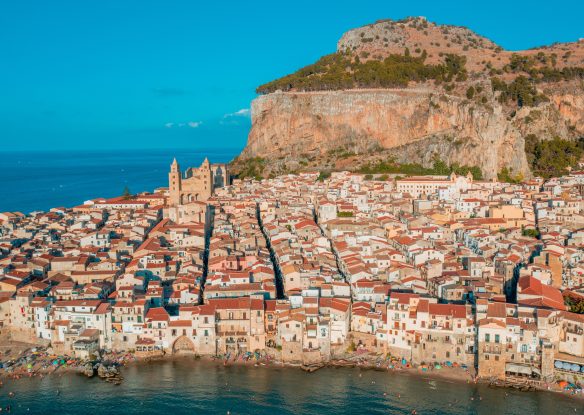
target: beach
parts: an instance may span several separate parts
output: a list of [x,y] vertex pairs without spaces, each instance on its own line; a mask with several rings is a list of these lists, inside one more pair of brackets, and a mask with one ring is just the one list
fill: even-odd
[[[296,372],[303,372],[307,377],[318,371],[340,369],[353,371],[362,377],[362,372],[375,372],[384,373],[391,378],[403,376],[416,378],[427,382],[442,381],[464,385],[484,385],[503,390],[520,390],[531,393],[552,392],[580,400],[584,400],[584,394],[562,389],[555,382],[544,387],[525,389],[506,383],[500,383],[477,379],[473,368],[443,365],[426,365],[412,366],[398,358],[376,354],[351,354],[319,364],[308,365],[284,363],[268,354],[241,354],[230,356],[209,356],[165,354],[153,357],[139,357],[129,352],[117,352],[102,353],[97,361],[90,362],[86,360],[64,355],[53,354],[49,349],[28,343],[3,341],[0,345],[0,360],[2,364],[0,376],[4,385],[29,379],[79,374],[89,377],[98,377],[119,386],[124,380],[124,373],[132,369],[137,369],[165,363],[223,367],[241,367],[251,371],[261,369],[283,369]],[[112,370],[114,374],[101,373],[98,369],[100,365]],[[13,362],[8,368],[5,362]],[[95,369],[88,372],[88,366]]]
[[389,372],[364,368],[326,367],[312,373],[306,373],[299,368],[286,367],[276,364],[228,363],[224,365],[222,360],[196,359],[191,356],[174,356],[157,360],[128,362],[122,369],[123,383],[116,385],[60,368],[49,376],[3,380],[4,386],[0,390],[0,406],[11,405],[12,413],[61,414],[108,412],[114,414],[152,414],[168,412],[175,414],[203,413],[218,414],[369,414],[384,414],[423,413],[460,415],[469,413],[532,414],[548,414],[561,408],[563,413],[582,407],[580,402],[562,395],[545,392],[529,393],[497,388],[429,375],[417,375],[415,371],[401,371]]

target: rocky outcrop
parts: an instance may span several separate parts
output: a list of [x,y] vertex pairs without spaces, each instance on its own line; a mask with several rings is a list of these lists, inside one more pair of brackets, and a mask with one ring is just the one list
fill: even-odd
[[[524,135],[530,132],[545,131],[551,135],[569,135],[568,129],[551,104],[540,109],[526,109],[517,115],[517,122],[508,119],[500,105],[479,105],[455,96],[439,95],[430,90],[414,89],[410,90],[386,90],[295,93],[276,93],[258,97],[252,104],[252,128],[242,158],[261,157],[270,160],[296,160],[325,154],[339,148],[359,155],[389,148],[403,162],[419,162],[429,166],[436,157],[448,163],[479,166],[487,178],[493,177],[505,166],[528,177],[529,171],[524,151]],[[537,120],[530,119],[529,114],[537,113]]]
[[103,362],[98,364],[97,369],[97,375],[101,378],[108,382],[116,384],[120,384],[123,379],[117,366],[116,365],[104,363]]
[[[550,100],[533,107],[518,107],[499,102],[498,92],[493,92],[486,62],[500,67],[510,59],[512,53],[501,50],[497,45],[465,28],[440,26],[418,18],[397,22],[383,21],[347,32],[338,43],[338,50],[358,54],[366,59],[380,59],[408,48],[413,53],[427,53],[428,60],[438,62],[443,53],[458,53],[466,57],[469,78],[455,84],[448,90],[433,82],[411,83],[411,87],[403,89],[364,89],[304,92],[300,91],[276,92],[260,96],[252,102],[252,126],[246,147],[237,162],[252,158],[261,158],[265,168],[262,172],[265,176],[305,170],[346,168],[350,169],[391,155],[401,162],[417,162],[429,167],[436,159],[455,164],[480,167],[485,178],[493,178],[505,167],[515,174],[529,178],[530,172],[524,149],[524,137],[532,133],[542,139],[557,137],[568,139],[584,136],[584,87],[581,80],[541,83],[536,88]],[[584,60],[584,42],[552,46],[555,55],[560,56],[557,65],[570,66]],[[466,93],[471,86],[481,92],[479,96]],[[523,52],[528,56],[536,56],[540,49]],[[513,77],[500,69],[501,76],[509,81]]]

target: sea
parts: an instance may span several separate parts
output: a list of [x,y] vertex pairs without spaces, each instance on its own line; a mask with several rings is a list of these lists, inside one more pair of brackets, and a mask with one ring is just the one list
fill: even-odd
[[70,207],[78,205],[89,199],[118,196],[122,194],[126,186],[133,193],[153,190],[158,187],[168,186],[168,171],[175,156],[182,169],[189,167],[198,167],[206,156],[212,164],[230,162],[242,149],[189,149],[90,151],[41,151],[0,152],[0,212],[9,211],[19,211],[25,213],[41,210],[45,211],[55,207]]
[[[10,404],[11,414],[164,414],[168,415],[217,414],[289,415],[378,414],[450,414],[575,414],[584,412],[583,401],[548,392],[525,392],[403,374],[353,368],[325,368],[309,374],[295,368],[239,366],[225,366],[212,362],[185,358],[181,360],[160,361],[126,367],[122,370],[123,382],[118,386],[76,373],[53,374],[42,378],[21,379],[16,381],[6,380],[0,391],[0,405],[5,408]],[[9,391],[15,393],[11,399],[7,396]]]

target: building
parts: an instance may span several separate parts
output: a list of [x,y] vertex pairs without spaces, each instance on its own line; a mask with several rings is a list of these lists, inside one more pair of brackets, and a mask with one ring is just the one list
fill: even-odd
[[213,178],[213,172],[207,157],[198,169],[190,167],[185,171],[184,177],[181,172],[178,162],[174,158],[169,175],[169,202],[171,206],[178,206],[200,201],[206,201],[212,194],[214,185]]

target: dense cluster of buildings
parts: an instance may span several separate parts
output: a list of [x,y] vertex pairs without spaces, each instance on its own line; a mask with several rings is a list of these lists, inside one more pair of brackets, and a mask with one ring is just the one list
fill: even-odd
[[584,315],[569,311],[569,306],[584,301],[584,200],[580,192],[584,185],[583,172],[545,181],[537,179],[521,184],[475,181],[471,176],[417,177],[377,180],[344,171],[320,181],[318,174],[287,175],[267,180],[236,180],[231,185],[226,166],[205,163],[183,174],[175,160],[170,169],[169,187],[134,196],[92,200],[72,208],[55,208],[48,212],[0,213],[0,330],[15,340],[49,344],[58,351],[87,357],[99,349],[123,350],[146,356],[163,352],[213,355],[263,351],[284,362],[307,363],[328,361],[359,350],[396,356],[414,364],[447,363],[474,367],[481,378],[549,380],[584,378]]

